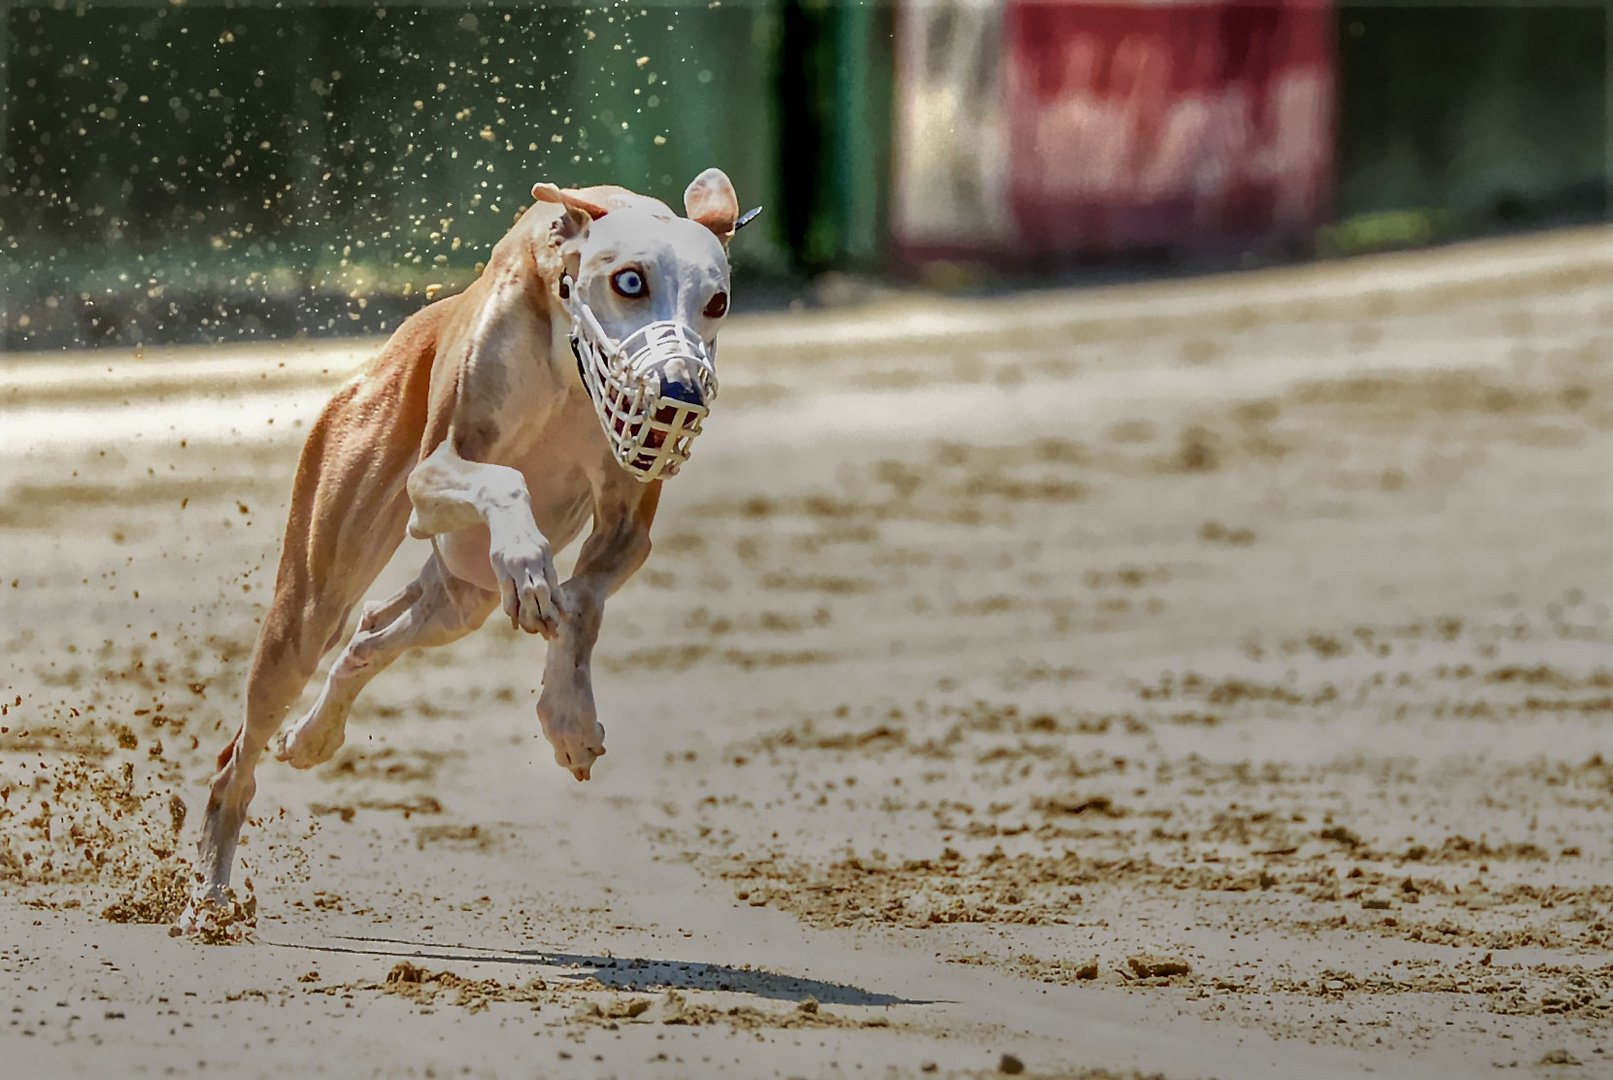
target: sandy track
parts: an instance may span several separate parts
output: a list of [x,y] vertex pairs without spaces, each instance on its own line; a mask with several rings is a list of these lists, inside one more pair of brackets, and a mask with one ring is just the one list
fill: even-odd
[[[269,577],[300,420],[372,344],[170,354],[11,363],[0,497],[0,613],[10,669],[0,724],[0,986],[0,1049],[35,1072],[430,1074],[705,1075],[718,1066],[781,1075],[991,1071],[1008,1051],[1039,1073],[1158,1071],[1170,1076],[1609,1074],[1613,1023],[1613,864],[1605,840],[1613,808],[1613,558],[1613,242],[1604,230],[1245,277],[955,304],[896,299],[865,312],[740,321],[723,347],[724,410],[664,505],[651,564],[615,601],[595,667],[611,753],[584,787],[554,767],[531,714],[542,645],[499,628],[397,666],[360,703],[338,762],[306,775],[266,762],[245,854],[261,907],[257,946],[208,949],[99,915],[114,900],[162,900],[141,883],[172,862],[176,796],[197,808],[211,756],[236,722],[241,675]],[[408,546],[379,588],[412,572],[421,550]]]

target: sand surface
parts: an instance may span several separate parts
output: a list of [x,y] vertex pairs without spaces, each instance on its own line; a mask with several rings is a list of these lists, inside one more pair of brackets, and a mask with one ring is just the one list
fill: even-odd
[[[366,692],[335,761],[305,774],[266,760],[242,855],[258,922],[250,944],[208,946],[168,936],[214,755],[238,722],[243,672],[270,582],[301,425],[376,342],[5,358],[0,386],[0,1059],[4,1075],[761,1076],[1059,1075],[1084,1077],[1613,1076],[1613,231],[1593,230],[1243,276],[988,300],[891,296],[850,311],[734,319],[720,354],[724,395],[686,473],[668,487],[649,564],[612,603],[594,666],[609,752],[584,786],[555,766],[533,715],[543,644],[494,623],[458,645],[404,659]],[[374,590],[412,577],[424,549],[411,541]]]

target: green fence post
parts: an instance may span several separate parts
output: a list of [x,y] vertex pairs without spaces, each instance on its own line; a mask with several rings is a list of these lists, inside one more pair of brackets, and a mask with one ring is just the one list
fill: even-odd
[[881,0],[850,0],[838,8],[835,39],[836,107],[834,136],[837,246],[840,260],[850,265],[878,269],[883,252],[884,207],[888,188],[889,148],[891,133],[890,4]]

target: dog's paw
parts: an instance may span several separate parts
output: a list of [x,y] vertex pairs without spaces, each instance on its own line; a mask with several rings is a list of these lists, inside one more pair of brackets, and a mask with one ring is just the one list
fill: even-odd
[[529,633],[536,633],[551,641],[558,635],[560,620],[568,614],[563,593],[555,573],[549,548],[545,543],[493,544],[489,550],[489,560],[499,587],[505,614],[510,618],[512,625]]
[[255,940],[257,924],[256,899],[249,890],[245,899],[238,898],[228,886],[214,892],[197,890],[174,926],[170,928],[170,935],[212,945],[245,943]]
[[307,769],[328,761],[345,742],[345,723],[322,721],[316,711],[303,718],[289,729],[278,734],[272,742],[274,757],[299,769]]
[[170,929],[170,936],[182,936],[192,939],[198,939],[216,923],[210,902],[202,898],[192,897],[176,922]]
[[593,763],[606,753],[604,743],[605,729],[590,712],[583,716],[575,712],[558,712],[547,709],[545,700],[539,699],[538,714],[545,736],[553,749],[556,762],[571,773],[579,782],[590,779]]
[[591,779],[591,770],[595,761],[606,753],[603,725],[596,721],[593,725],[594,732],[588,735],[568,735],[558,740],[551,740],[557,763],[568,771],[580,782]]

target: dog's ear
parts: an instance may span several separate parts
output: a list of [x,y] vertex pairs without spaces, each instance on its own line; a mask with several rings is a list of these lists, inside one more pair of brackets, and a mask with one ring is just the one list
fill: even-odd
[[540,182],[533,186],[532,195],[535,200],[561,205],[568,211],[556,224],[563,237],[567,239],[580,234],[592,220],[605,216],[608,212],[606,207],[582,198],[571,192],[563,190],[552,184]]
[[687,217],[705,226],[726,246],[734,233],[739,211],[737,197],[729,178],[718,168],[709,168],[695,178],[683,194]]

